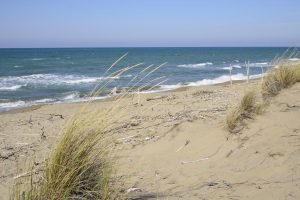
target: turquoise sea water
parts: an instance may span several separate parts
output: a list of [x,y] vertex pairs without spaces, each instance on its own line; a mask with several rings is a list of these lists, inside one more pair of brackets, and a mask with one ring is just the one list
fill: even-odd
[[[261,73],[261,66],[266,70],[270,63],[276,56],[282,55],[288,48],[67,48],[65,49],[0,49],[0,111],[4,111],[17,108],[38,104],[49,103],[82,101],[87,99],[86,95],[101,81],[107,81],[111,79],[104,92],[98,98],[105,98],[111,89],[115,87],[122,90],[122,87],[133,86],[129,84],[130,80],[149,65],[153,64],[153,68],[167,61],[167,64],[139,82],[136,86],[146,85],[149,81],[159,77],[166,77],[168,80],[158,87],[152,89],[158,91],[176,88],[186,85],[206,85],[224,82],[229,80],[229,66],[233,65],[233,79],[245,79],[246,68],[244,62],[249,60],[251,75],[257,75]],[[140,63],[144,64],[125,73],[117,77],[108,77],[104,74],[108,67],[127,52],[129,54],[110,71],[112,72],[128,66]],[[165,78],[162,78],[150,84],[154,85]]]

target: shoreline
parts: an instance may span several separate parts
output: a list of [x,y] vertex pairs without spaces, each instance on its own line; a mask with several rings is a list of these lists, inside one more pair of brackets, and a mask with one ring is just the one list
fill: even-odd
[[[31,111],[39,108],[45,106],[57,105],[82,104],[89,102],[111,102],[116,97],[112,96],[104,96],[104,97],[100,99],[90,100],[84,100],[72,102],[58,102],[42,103],[19,108],[11,109],[6,111],[2,111],[1,110],[0,115],[13,113],[26,112]],[[146,92],[140,92],[141,95],[146,94],[161,94],[171,92],[175,92],[187,90],[189,88],[206,87],[221,86],[230,85],[230,81],[225,81],[225,82],[207,85],[192,86],[186,85],[179,86],[178,88],[162,90],[162,91],[155,90]],[[233,80],[232,84],[242,83],[247,81],[245,80]],[[249,83],[254,82],[260,79],[260,77],[256,77],[254,78],[250,78]],[[130,93],[127,95],[135,95],[138,93]],[[257,75],[252,75],[255,76],[259,76]]]

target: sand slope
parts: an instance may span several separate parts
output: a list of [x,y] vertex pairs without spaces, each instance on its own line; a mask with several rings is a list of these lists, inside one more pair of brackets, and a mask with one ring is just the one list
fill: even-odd
[[[121,106],[124,108],[109,131],[116,139],[113,145],[118,159],[118,174],[126,179],[126,187],[137,191],[128,193],[128,197],[135,198],[141,197],[159,199],[300,199],[300,88],[300,84],[296,84],[291,88],[283,91],[276,97],[272,101],[266,112],[252,120],[247,121],[247,127],[238,135],[231,135],[224,129],[226,112],[234,103],[238,101],[248,85],[244,83],[237,83],[232,86],[224,85],[186,88],[175,91],[156,94],[143,94],[138,105],[136,96],[126,98]],[[47,155],[54,147],[64,125],[73,114],[79,110],[80,104],[48,105],[0,115],[0,199],[8,199],[9,190],[15,175],[24,173],[28,168],[23,162],[35,158],[35,168],[38,173]],[[112,99],[104,102],[96,102],[89,106],[91,110],[96,106],[103,109],[113,104]],[[255,85],[259,81],[253,81],[250,86]]]
[[272,101],[266,113],[252,121],[248,121],[248,127],[239,135],[231,135],[223,129],[221,124],[210,124],[202,120],[182,123],[172,130],[167,136],[156,142],[143,146],[138,147],[126,153],[129,157],[124,165],[128,166],[127,170],[132,172],[132,180],[133,186],[143,189],[142,195],[148,194],[154,198],[171,199],[300,199],[300,83],[290,89],[284,91]]

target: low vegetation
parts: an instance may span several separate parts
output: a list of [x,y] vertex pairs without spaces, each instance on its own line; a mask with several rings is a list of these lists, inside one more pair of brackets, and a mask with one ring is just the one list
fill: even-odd
[[226,119],[227,127],[229,131],[234,132],[239,124],[239,123],[241,120],[241,113],[239,109],[240,108],[235,108],[231,110],[227,115]]
[[[122,93],[114,98],[115,104],[111,107],[104,110],[99,110],[90,106],[90,101],[84,104],[82,110],[75,115],[65,127],[55,149],[47,159],[42,169],[42,173],[36,173],[34,167],[30,167],[30,171],[17,176],[16,181],[11,193],[10,200],[64,200],[69,199],[94,200],[123,199],[120,185],[123,183],[115,178],[115,159],[112,152],[113,136],[107,133],[113,123],[121,113],[121,101],[132,92],[139,82],[163,66],[165,63],[158,66],[150,65],[144,69],[128,83],[129,90]],[[96,96],[115,79],[111,78],[107,82],[97,85],[91,93],[91,97]],[[109,77],[117,77],[131,69],[140,66],[142,63],[127,67],[107,75]],[[164,82],[163,76],[152,80],[142,87],[147,87],[152,84],[158,85]],[[128,54],[125,54],[114,63],[105,73],[106,74],[118,62]],[[149,86],[149,90],[153,89]],[[142,88],[137,88],[138,91]]]
[[267,75],[262,84],[262,94],[265,99],[269,98],[269,97],[277,95],[282,89],[287,88],[293,85],[297,80],[295,68],[290,66],[291,65],[283,64],[278,67],[278,68],[270,70]]
[[82,114],[75,116],[67,126],[64,131],[55,151],[51,155],[46,162],[41,179],[34,183],[36,177],[30,176],[30,183],[27,188],[23,191],[19,189],[15,190],[12,199],[23,200],[40,200],[44,199],[51,200],[78,199],[117,199],[118,184],[114,181],[112,176],[114,167],[112,157],[107,147],[109,143],[105,136],[104,131],[106,127],[106,115],[101,112],[93,112],[95,113]]
[[[295,63],[280,61],[277,68],[270,69],[267,74],[264,78],[262,82],[261,87],[256,90],[250,90],[245,93],[239,105],[232,109],[227,115],[226,119],[227,129],[231,132],[235,133],[240,131],[244,126],[244,119],[251,118],[256,114],[262,114],[269,103],[271,97],[276,96],[283,89],[290,87],[297,82],[300,82],[300,62]],[[259,91],[261,92],[254,92]]]
[[250,118],[252,118],[253,115],[256,111],[256,101],[257,95],[254,89],[247,91],[243,97],[239,105],[233,109],[229,112],[226,118],[226,121],[228,129],[229,130],[232,132],[238,132],[243,126],[243,119]]
[[72,198],[81,199],[110,199],[114,196],[116,189],[112,187],[112,176],[111,176],[113,168],[111,157],[107,148],[108,144],[104,138],[105,120],[105,116],[102,116],[97,113],[95,113],[86,118],[79,117],[72,120],[65,130],[62,138],[59,143],[57,148],[46,164],[43,177],[44,179],[40,187],[39,195],[40,199],[68,199]]

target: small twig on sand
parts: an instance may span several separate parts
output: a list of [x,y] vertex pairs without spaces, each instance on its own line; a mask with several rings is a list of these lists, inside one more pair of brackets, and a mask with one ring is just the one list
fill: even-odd
[[203,112],[209,112],[207,111],[214,112],[225,111],[228,109],[222,108],[214,108],[210,109],[199,109],[194,111]]
[[25,172],[23,173],[18,175],[12,178],[15,179],[16,179],[24,177],[29,175],[30,174],[32,173],[30,172]]
[[181,161],[181,164],[185,164],[194,163],[201,161],[207,160],[213,156],[217,154],[223,145],[221,145],[214,153],[206,157],[201,158],[196,160],[190,161]]
[[37,174],[42,170],[40,169],[35,169],[37,170],[28,171],[20,174],[13,177],[13,179],[18,179],[23,177],[30,176],[33,174]]
[[146,101],[150,101],[155,100],[166,98],[168,96],[155,96],[157,97],[147,98]]
[[124,140],[136,137],[138,135],[134,135],[126,137],[122,138],[117,139],[119,140]]
[[61,117],[59,118],[64,119],[63,115],[61,114],[49,114],[51,118],[56,117]]
[[181,150],[190,143],[190,140],[187,140],[184,145],[183,145],[176,150],[176,153],[180,151]]
[[26,146],[24,145],[29,145],[29,143],[25,143],[17,142],[16,145],[21,145]]
[[44,125],[41,129],[41,133],[42,131],[41,136],[41,140],[45,140],[46,138],[46,137],[44,129]]

